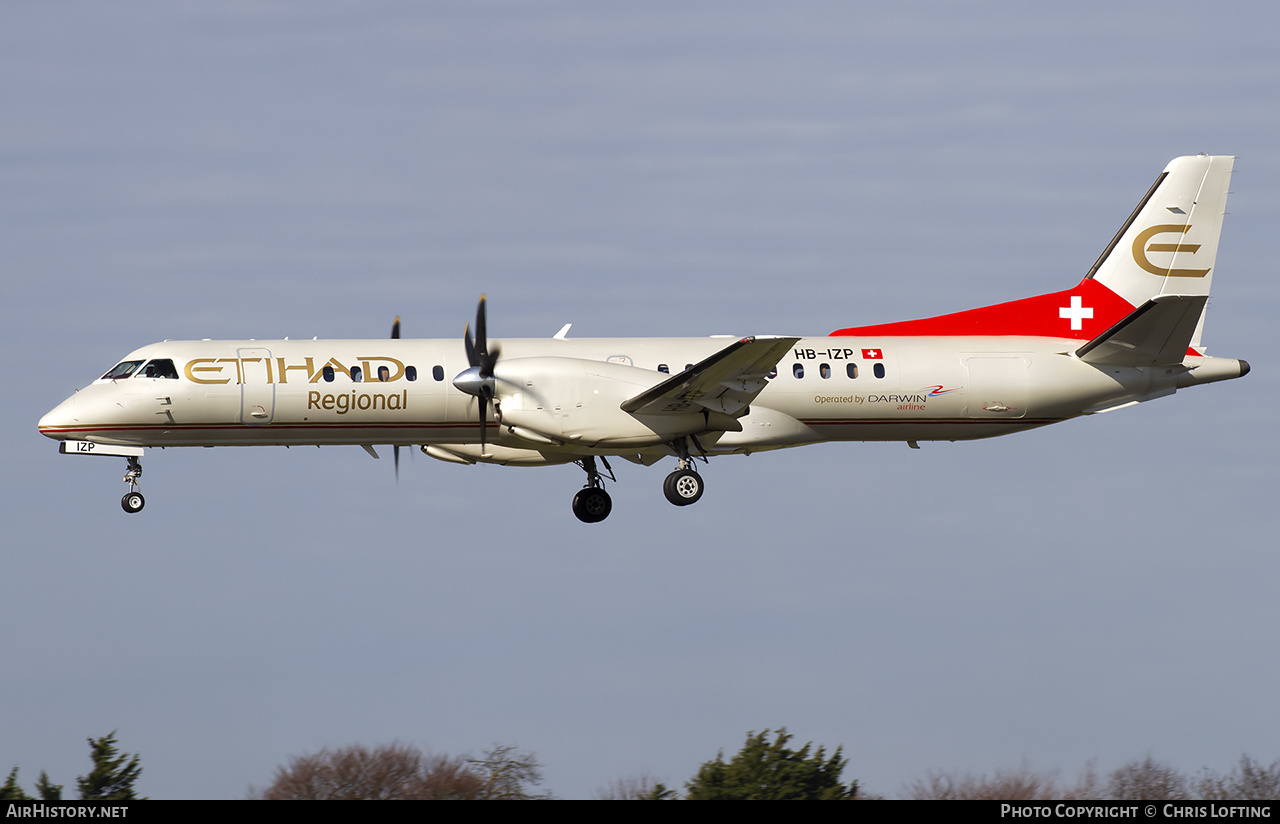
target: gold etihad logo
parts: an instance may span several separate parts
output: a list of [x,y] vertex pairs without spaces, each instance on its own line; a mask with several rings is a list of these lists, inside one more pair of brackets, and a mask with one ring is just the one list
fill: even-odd
[[1179,253],[1194,254],[1200,249],[1200,244],[1172,243],[1148,243],[1155,235],[1170,234],[1184,235],[1191,229],[1191,225],[1158,225],[1147,228],[1136,237],[1132,246],[1132,252],[1135,262],[1145,271],[1160,277],[1205,277],[1211,269],[1176,269],[1155,264],[1147,256],[1148,252],[1169,253],[1175,256]]
[[[333,357],[317,367],[315,357],[305,357],[301,363],[290,363],[283,357],[255,357],[251,358],[198,358],[185,363],[184,373],[188,379],[201,384],[228,384],[234,379],[235,384],[256,383],[289,383],[290,371],[302,372],[293,378],[315,384],[321,381],[326,367],[331,368],[335,374],[351,374],[351,369]],[[394,382],[405,376],[405,364],[398,359],[384,356],[357,357],[365,381],[371,382]]]

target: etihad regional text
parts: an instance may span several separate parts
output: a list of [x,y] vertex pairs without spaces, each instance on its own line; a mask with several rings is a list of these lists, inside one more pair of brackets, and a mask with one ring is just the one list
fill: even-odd
[[380,393],[358,393],[354,389],[348,394],[323,394],[317,391],[309,391],[307,410],[315,409],[336,411],[340,415],[355,410],[404,410],[408,408],[408,392],[384,394]]

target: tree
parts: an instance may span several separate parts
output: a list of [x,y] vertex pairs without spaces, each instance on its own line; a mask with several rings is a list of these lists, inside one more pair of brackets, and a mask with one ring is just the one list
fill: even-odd
[[1025,763],[1015,770],[997,770],[993,776],[964,774],[959,776],[940,771],[931,772],[907,785],[905,789],[906,797],[915,800],[1017,800],[1088,799],[1101,797],[1096,772],[1091,762],[1073,786],[1062,783],[1055,772],[1036,772]]
[[1194,782],[1196,793],[1200,798],[1207,800],[1280,800],[1280,759],[1268,766],[1264,766],[1247,755],[1242,755],[1238,768],[1222,776],[1206,769]]
[[62,799],[62,795],[63,785],[53,784],[45,771],[42,771],[36,783],[36,789],[40,796],[41,800],[48,801],[57,801]]
[[532,754],[516,754],[514,746],[496,746],[479,759],[427,754],[415,747],[395,743],[371,748],[354,745],[292,758],[287,765],[278,768],[272,784],[253,796],[267,800],[485,800],[537,798],[528,787],[541,781],[540,766]]
[[648,773],[636,777],[617,779],[606,786],[597,791],[597,799],[602,800],[673,800],[677,797],[675,791],[668,788],[663,783],[655,781]]
[[1115,800],[1182,800],[1191,798],[1187,788],[1187,779],[1177,769],[1156,761],[1149,755],[1140,761],[1136,760],[1124,765],[1112,772],[1106,790],[1106,797]]
[[841,775],[847,763],[839,746],[829,759],[823,746],[810,755],[811,741],[798,750],[791,750],[785,745],[792,737],[781,727],[773,741],[768,740],[770,729],[757,734],[749,732],[743,749],[726,764],[722,750],[713,761],[705,762],[695,777],[685,784],[689,800],[828,800],[857,798],[857,781],[846,786],[841,783]]
[[91,748],[91,756],[94,766],[90,773],[77,779],[80,798],[84,800],[138,800],[133,787],[141,772],[140,760],[137,755],[119,754],[116,745],[116,732],[98,739],[87,739]]
[[481,796],[482,800],[535,800],[548,798],[550,796],[534,794],[531,789],[542,781],[540,763],[532,753],[518,753],[514,745],[496,745],[481,758],[467,762],[479,771],[484,780],[484,788]]
[[394,743],[371,748],[354,745],[292,758],[287,766],[277,768],[274,782],[256,797],[268,800],[468,800],[476,798],[484,784],[481,777],[460,758],[426,755],[414,747]]
[[22,789],[17,782],[18,767],[14,766],[10,773],[4,785],[0,787],[0,801],[18,801],[33,800]]
[[965,775],[957,777],[944,772],[929,772],[924,779],[918,779],[907,786],[907,797],[914,800],[1035,800],[1054,799],[1062,796],[1056,778],[1053,774],[1037,773],[1024,766],[1015,771],[998,770],[993,777]]
[[[141,773],[139,756],[126,754],[117,755],[115,731],[108,735],[98,739],[87,738],[91,748],[91,758],[95,767],[88,775],[77,778],[81,800],[141,800],[134,792],[133,785]],[[42,771],[35,786],[40,799],[46,801],[58,801],[62,799],[63,786],[52,782],[46,772]],[[0,800],[35,800],[24,792],[17,782],[18,766],[11,770],[6,782],[0,789]]]

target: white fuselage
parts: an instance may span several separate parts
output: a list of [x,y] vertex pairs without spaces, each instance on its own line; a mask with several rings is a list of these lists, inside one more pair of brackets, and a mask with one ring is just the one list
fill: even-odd
[[[721,350],[732,338],[517,339],[500,341],[502,364],[516,364],[529,357],[584,365],[554,386],[511,392],[487,425],[488,454],[466,448],[479,442],[477,398],[456,389],[451,380],[469,366],[462,344],[454,340],[315,340],[162,342],[135,350],[125,361],[172,360],[176,376],[99,379],[59,405],[40,421],[40,432],[54,439],[136,446],[391,444],[442,445],[454,454],[506,463],[554,463],[589,454],[660,457],[671,435],[639,424],[620,428],[618,402]],[[1186,370],[1095,366],[1071,355],[1079,341],[1038,337],[803,337],[777,364],[776,374],[739,420],[742,430],[705,435],[711,453],[748,452],[823,441],[954,440],[995,436],[1159,396],[1191,383]],[[536,411],[547,424],[510,431],[505,417],[516,417],[522,407]],[[595,376],[593,363],[630,366]]]
[[248,445],[361,445],[419,445],[430,456],[449,462],[530,465],[576,462],[586,471],[587,485],[574,496],[573,511],[585,523],[599,522],[612,510],[603,480],[614,479],[607,458],[615,455],[646,466],[672,454],[678,464],[664,482],[664,495],[678,507],[699,501],[704,488],[695,459],[830,441],[919,441],[987,438],[1165,396],[1182,387],[1241,377],[1250,369],[1244,360],[1205,357],[1202,334],[1233,161],[1228,155],[1177,157],[1166,167],[1083,279],[1067,289],[929,318],[841,329],[825,337],[567,339],[566,330],[550,339],[488,340],[484,296],[462,340],[400,340],[398,317],[389,339],[165,342],[144,347],[43,417],[38,427],[66,453],[127,457],[125,511],[144,507],[138,485],[142,447]]

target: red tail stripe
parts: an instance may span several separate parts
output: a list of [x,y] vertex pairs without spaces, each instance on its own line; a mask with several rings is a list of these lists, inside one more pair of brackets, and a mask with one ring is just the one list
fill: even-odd
[[930,318],[836,330],[830,336],[1027,336],[1093,339],[1133,311],[1133,306],[1096,280],[1086,279],[1072,289]]

